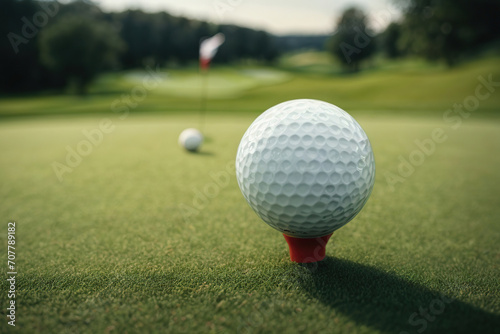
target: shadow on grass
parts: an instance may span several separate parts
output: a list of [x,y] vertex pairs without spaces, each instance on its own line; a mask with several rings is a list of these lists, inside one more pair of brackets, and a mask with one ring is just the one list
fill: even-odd
[[357,323],[362,324],[383,332],[401,333],[498,333],[500,329],[500,317],[463,302],[408,281],[394,275],[369,266],[358,264],[350,261],[332,258],[327,258],[318,264],[312,264],[302,265],[307,269],[298,277],[300,284],[309,295],[331,308],[333,313],[340,313],[346,315]]
[[190,154],[196,156],[214,156],[215,154],[213,152],[209,151],[186,151]]

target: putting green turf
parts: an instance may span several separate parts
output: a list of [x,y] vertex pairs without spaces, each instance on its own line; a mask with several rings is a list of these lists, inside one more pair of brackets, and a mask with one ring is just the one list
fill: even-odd
[[[498,118],[471,117],[454,131],[438,117],[380,116],[376,113],[353,113],[370,137],[377,162],[376,186],[366,207],[352,222],[335,232],[327,248],[327,259],[317,267],[290,263],[284,237],[260,221],[242,198],[232,169],[238,142],[257,113],[209,114],[204,132],[208,138],[199,155],[186,153],[176,145],[178,134],[186,127],[197,126],[197,114],[133,114],[121,121],[115,114],[4,119],[0,124],[1,237],[6,250],[7,221],[17,221],[17,333],[357,333],[444,333],[492,333],[500,329],[500,249],[500,204],[498,189],[500,182],[500,135]],[[60,183],[51,166],[54,161],[65,163],[67,145],[74,149],[85,137],[81,131],[96,129],[103,117],[109,117],[115,127]],[[404,182],[395,184],[392,191],[386,180],[387,173],[398,174],[399,155],[407,159],[416,148],[414,141],[429,138],[433,129],[440,127],[448,136]],[[6,315],[7,280],[1,280],[2,314]],[[3,333],[7,323],[4,316],[0,325]]]

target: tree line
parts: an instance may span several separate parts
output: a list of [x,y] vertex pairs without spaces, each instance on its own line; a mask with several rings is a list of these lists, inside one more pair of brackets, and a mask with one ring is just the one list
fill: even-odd
[[328,49],[343,65],[348,70],[357,71],[363,61],[369,59],[379,52],[390,58],[395,58],[409,56],[418,56],[432,61],[443,62],[452,67],[465,57],[474,55],[485,46],[494,44],[497,49],[500,42],[500,26],[498,16],[500,12],[500,0],[397,0],[402,15],[397,15],[388,11],[380,14],[394,18],[381,33],[375,33],[370,26],[370,20],[364,12],[358,8],[350,8],[346,10],[337,22],[337,29],[328,43]]
[[304,48],[328,50],[343,66],[347,71],[358,71],[363,63],[378,54],[391,58],[414,56],[423,57],[432,61],[440,61],[453,66],[462,59],[476,53],[487,45],[500,45],[500,27],[497,16],[500,11],[500,0],[394,0],[399,6],[399,11],[389,16],[389,20],[382,31],[375,31],[371,26],[374,19],[358,8],[347,8],[336,23],[336,29],[332,36],[273,36],[266,32],[233,25],[217,25],[197,20],[173,16],[165,12],[149,13],[138,10],[129,10],[121,12],[104,12],[89,0],[79,0],[64,4],[49,0],[0,0],[0,92],[26,92],[61,88],[69,85],[74,86],[76,91],[83,92],[90,81],[100,72],[111,69],[128,69],[149,66],[183,66],[197,61],[200,39],[222,32],[227,37],[214,62],[229,63],[250,59],[265,62],[274,62],[281,53]]
[[272,36],[266,32],[233,25],[216,25],[201,21],[171,15],[165,12],[147,13],[139,10],[105,13],[96,5],[88,1],[76,1],[64,4],[53,1],[15,0],[1,0],[0,5],[0,85],[0,92],[25,92],[60,88],[69,84],[74,85],[76,90],[81,92],[96,75],[106,69],[128,69],[147,66],[186,65],[198,60],[199,44],[202,39],[222,31],[226,36],[226,41],[214,61],[224,63],[250,59],[266,62],[273,62],[280,54]]

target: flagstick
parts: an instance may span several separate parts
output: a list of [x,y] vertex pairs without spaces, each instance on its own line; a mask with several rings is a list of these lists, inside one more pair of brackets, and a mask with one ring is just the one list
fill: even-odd
[[200,103],[201,101],[200,110],[200,132],[203,133],[204,129],[206,114],[207,97],[208,91],[208,68],[201,68],[200,66],[201,84],[201,98]]
[[218,48],[225,42],[225,37],[223,33],[219,33],[214,36],[210,38],[205,39],[200,42],[200,68],[199,66],[202,83],[201,81],[201,90],[200,123],[200,132],[204,133],[203,132],[205,123],[206,113],[206,109],[208,90],[208,74],[210,63],[212,59],[215,55]]

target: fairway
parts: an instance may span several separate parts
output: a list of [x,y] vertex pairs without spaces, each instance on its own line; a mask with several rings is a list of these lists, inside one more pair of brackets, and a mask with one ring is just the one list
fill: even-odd
[[[115,114],[4,118],[0,124],[0,160],[2,244],[6,245],[7,220],[16,220],[17,286],[17,333],[443,333],[495,333],[500,329],[500,249],[500,204],[498,188],[500,181],[500,134],[498,117],[473,115],[455,130],[442,121],[442,113],[434,116],[364,112],[352,112],[371,140],[377,166],[376,184],[366,207],[353,221],[334,233],[327,249],[327,258],[317,266],[303,266],[290,262],[284,236],[264,224],[246,203],[235,180],[234,163],[238,143],[246,129],[262,110],[256,108],[251,112],[229,113],[209,113],[204,130],[207,139],[199,154],[186,153],[176,143],[181,130],[198,125],[196,113],[135,113],[122,120]],[[68,149],[77,150],[80,143],[87,139],[83,132],[98,129],[104,118],[109,118],[107,130],[71,170],[57,176],[52,163],[66,164]],[[437,127],[447,136],[404,177],[398,171],[400,163],[418,149],[414,141],[428,139]],[[387,182],[387,175],[399,175],[399,182]],[[2,279],[1,292],[8,292],[8,282]]]

